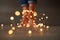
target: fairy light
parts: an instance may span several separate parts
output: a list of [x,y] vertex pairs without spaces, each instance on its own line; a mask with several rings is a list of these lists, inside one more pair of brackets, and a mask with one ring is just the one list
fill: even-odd
[[46,26],[47,30],[49,27],[50,26]]
[[30,27],[29,22],[26,27],[28,27],[26,28]]
[[35,20],[33,20],[33,23],[35,23]]
[[32,34],[32,31],[30,30],[29,29],[28,34]]
[[2,23],[1,26],[4,26]]
[[45,14],[42,15],[45,16]]
[[16,26],[19,28],[22,27],[21,23],[20,25]]
[[8,33],[10,35],[14,34],[13,33],[13,30],[9,30]]
[[10,24],[11,28],[13,25],[14,24]]
[[43,17],[40,18],[43,20]]
[[43,23],[38,24],[40,25],[41,28],[43,25]]
[[14,17],[12,16],[11,15],[10,20],[14,20]]
[[15,30],[15,27],[12,27],[12,30]]
[[20,23],[17,23],[18,26]]
[[33,12],[35,13],[32,15],[37,16],[37,12]]
[[1,28],[2,30],[4,25],[2,24],[1,24]]
[[41,21],[41,19],[38,20]]
[[20,12],[18,11],[16,11],[15,14],[16,16],[20,16]]
[[41,27],[40,31],[42,32],[43,30]]
[[46,16],[46,19],[48,19],[48,16]]
[[32,18],[32,16],[29,17]]

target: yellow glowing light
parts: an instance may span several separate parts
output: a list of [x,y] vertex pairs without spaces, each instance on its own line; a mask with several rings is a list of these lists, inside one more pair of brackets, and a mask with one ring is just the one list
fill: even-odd
[[42,15],[45,16],[45,14]]
[[4,26],[2,23],[1,26]]
[[46,16],[46,19],[48,19],[48,16]]
[[13,33],[13,30],[9,30],[8,33],[10,35],[14,34]]
[[17,23],[18,26],[20,23]]
[[43,20],[43,17],[40,18]]
[[42,26],[45,28],[45,25]]
[[33,12],[35,13],[32,15],[37,16],[37,12]]
[[35,23],[35,20],[32,21]]
[[29,12],[29,10],[23,10],[22,14],[26,13],[24,12]]
[[36,23],[35,22],[33,27],[35,28],[36,27]]
[[14,20],[14,17],[12,16],[11,15],[10,20]]
[[18,28],[22,27],[22,25],[19,25]]
[[49,27],[50,26],[46,26],[47,30]]
[[22,25],[25,27],[25,24]]
[[12,27],[12,30],[15,30],[15,27]]
[[15,14],[16,16],[20,16],[20,12],[18,11],[16,11]]
[[20,21],[22,21],[21,18]]
[[32,16],[29,17],[32,18]]
[[28,27],[26,28],[30,27],[29,22],[26,27]]
[[39,26],[40,25],[36,25],[37,29]]
[[43,30],[41,27],[40,31],[42,32]]
[[32,34],[32,31],[30,30],[29,29],[28,34]]
[[13,24],[10,24],[10,26],[13,26]]
[[39,23],[38,26],[42,27],[43,25],[43,23]]
[[41,19],[38,20],[41,21]]
[[43,23],[38,24],[40,25],[41,28],[43,25]]

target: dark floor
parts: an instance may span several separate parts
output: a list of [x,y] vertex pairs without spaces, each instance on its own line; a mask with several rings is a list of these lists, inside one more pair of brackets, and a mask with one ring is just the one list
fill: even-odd
[[37,31],[33,29],[31,29],[33,33],[30,35],[26,32],[30,29],[22,28],[15,28],[17,29],[13,32],[15,33],[11,35],[7,35],[9,34],[7,33],[9,29],[7,25],[6,27],[5,27],[2,29],[0,29],[0,40],[60,40],[60,27],[56,27],[58,26],[54,27],[54,26],[49,28],[47,31],[45,28],[44,32],[40,32],[38,29]]

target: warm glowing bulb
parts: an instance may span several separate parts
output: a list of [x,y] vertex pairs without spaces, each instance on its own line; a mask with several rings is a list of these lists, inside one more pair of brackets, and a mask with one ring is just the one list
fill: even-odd
[[15,30],[15,27],[12,27],[12,30]]
[[34,16],[37,16],[37,14],[38,13],[34,12]]
[[35,20],[33,20],[33,23],[35,23]]
[[13,34],[13,30],[9,30],[8,33],[9,35]]
[[40,18],[43,20],[43,17]]
[[45,16],[45,14],[42,15]]
[[20,14],[19,10],[18,12],[17,10],[15,13],[16,16],[19,16]]
[[14,17],[12,16],[11,15],[10,20],[14,20]]
[[13,24],[10,24],[10,26],[13,26]]
[[30,30],[29,29],[28,34],[32,34],[32,31]]
[[17,23],[18,26],[20,23]]
[[43,23],[40,23],[40,27],[44,26],[43,25]]
[[4,26],[2,23],[1,26]]
[[32,16],[29,17],[32,18]]
[[46,16],[46,19],[48,19],[48,16]]
[[26,28],[30,27],[29,22],[26,27],[28,27]]
[[50,26],[46,26],[47,30],[49,27]]
[[38,20],[41,21],[41,19]]
[[41,31],[43,31],[42,27],[40,30]]
[[22,25],[19,25],[18,28],[22,27]]

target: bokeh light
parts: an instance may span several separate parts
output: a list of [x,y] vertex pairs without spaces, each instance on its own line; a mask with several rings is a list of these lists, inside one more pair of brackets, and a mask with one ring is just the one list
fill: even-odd
[[42,32],[43,30],[41,27],[40,31]]
[[48,16],[46,16],[46,19],[48,19]]
[[30,30],[29,29],[28,34],[32,34],[32,31]]
[[46,14],[43,14],[44,17]]
[[13,27],[12,26],[12,30],[15,30],[17,28]]
[[20,16],[20,12],[18,11],[16,11],[15,14],[16,16]]
[[9,30],[8,33],[10,35],[12,35],[14,31],[13,30]]
[[1,24],[1,26],[4,26],[4,24]]
[[14,17],[12,16],[11,15],[10,20],[14,20]]
[[46,26],[47,30],[49,27],[50,26]]

